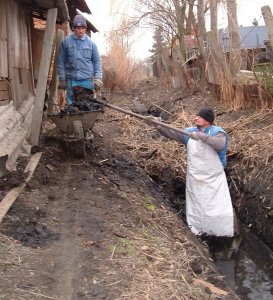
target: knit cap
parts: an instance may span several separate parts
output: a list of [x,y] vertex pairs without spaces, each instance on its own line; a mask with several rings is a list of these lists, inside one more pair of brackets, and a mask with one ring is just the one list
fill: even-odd
[[203,108],[197,113],[197,117],[198,116],[202,118],[211,124],[213,123],[215,119],[215,115],[213,110],[210,108]]
[[86,19],[81,15],[77,15],[74,17],[73,24],[73,28],[78,27],[82,27],[87,28],[87,26]]

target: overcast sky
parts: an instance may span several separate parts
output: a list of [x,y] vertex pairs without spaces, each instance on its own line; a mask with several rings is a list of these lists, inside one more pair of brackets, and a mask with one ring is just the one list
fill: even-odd
[[[86,0],[92,12],[92,15],[87,17],[97,28],[101,32],[93,34],[92,38],[97,44],[101,54],[105,54],[105,40],[104,42],[105,33],[110,30],[113,24],[113,19],[110,15],[110,0]],[[265,5],[269,5],[273,12],[273,0],[237,0],[238,14],[238,25],[251,26],[255,17],[258,21],[259,25],[264,25],[264,21],[261,12],[261,7]],[[138,36],[138,38],[134,45],[134,56],[138,58],[144,58],[150,55],[149,49],[151,49],[153,41],[152,38],[153,33],[146,30],[147,31],[142,30]],[[227,24],[225,11],[222,8],[219,13],[218,20],[218,24],[219,28],[226,27]],[[128,0],[126,1],[127,5],[129,0]]]

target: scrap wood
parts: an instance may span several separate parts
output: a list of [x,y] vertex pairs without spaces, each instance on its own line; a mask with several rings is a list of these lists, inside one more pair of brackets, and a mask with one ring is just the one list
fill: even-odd
[[8,192],[1,202],[0,205],[0,223],[1,223],[4,217],[17,198],[23,190],[32,177],[33,174],[39,162],[42,155],[42,154],[43,153],[39,152],[32,156],[29,162],[24,171],[24,173],[28,173],[28,177],[26,178],[25,182],[18,187],[14,188]]
[[193,283],[196,285],[201,285],[209,289],[212,293],[225,296],[228,294],[227,292],[219,288],[218,288],[214,285],[208,282],[201,279],[193,279]]

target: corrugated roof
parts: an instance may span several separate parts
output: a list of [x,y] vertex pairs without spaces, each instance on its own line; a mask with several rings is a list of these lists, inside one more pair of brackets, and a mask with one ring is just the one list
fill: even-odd
[[[239,32],[241,40],[241,49],[250,49],[261,48],[265,48],[264,42],[269,39],[268,36],[265,26],[240,26],[239,28]],[[229,36],[228,29],[220,29],[218,32],[219,42],[222,46],[227,52],[229,49]]]

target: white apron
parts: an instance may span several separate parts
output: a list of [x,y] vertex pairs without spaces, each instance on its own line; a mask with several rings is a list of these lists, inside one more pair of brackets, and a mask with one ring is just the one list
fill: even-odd
[[186,214],[187,222],[193,233],[197,235],[202,234],[217,236],[233,236],[234,232],[233,219],[233,210],[226,177],[223,166],[215,150],[208,145],[199,140],[198,141],[190,139],[187,144],[187,158],[188,164],[186,186]]

